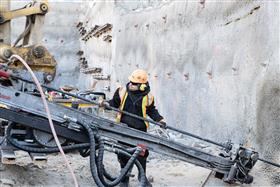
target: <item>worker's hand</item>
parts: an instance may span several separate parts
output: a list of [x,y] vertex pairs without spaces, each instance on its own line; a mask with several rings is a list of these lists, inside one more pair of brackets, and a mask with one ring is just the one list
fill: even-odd
[[103,101],[103,107],[106,109],[110,109],[111,108],[109,102],[105,101]]
[[99,97],[98,102],[98,106],[100,107],[104,107],[104,104],[105,100],[101,97]]
[[163,119],[158,122],[161,124],[160,127],[166,129],[167,125],[165,121],[163,120],[165,119]]
[[99,99],[98,103],[99,105],[99,107],[104,107],[106,109],[110,109],[110,104],[106,101],[103,99]]

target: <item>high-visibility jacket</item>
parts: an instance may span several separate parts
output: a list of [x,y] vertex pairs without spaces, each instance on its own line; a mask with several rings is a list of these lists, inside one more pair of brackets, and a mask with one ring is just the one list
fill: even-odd
[[[159,121],[164,118],[159,114],[159,113],[155,106],[155,103],[154,98],[150,92],[150,88],[143,92],[137,91],[135,92],[127,91],[126,87],[119,87],[114,94],[113,98],[109,101],[110,105],[111,106],[131,113],[145,118],[148,116],[154,120],[155,121]],[[136,119],[127,115],[119,113],[118,113],[116,118],[117,122],[121,122],[127,124],[129,127],[137,129],[143,131],[147,131],[148,126],[149,128],[149,123],[147,123],[142,120]]]
[[[149,93],[143,97],[142,100],[142,112],[143,116],[141,117],[147,118],[147,107],[151,105],[153,103],[154,97],[151,93]],[[120,100],[121,100],[119,109],[122,110],[124,109],[124,107],[128,94],[126,88],[122,87],[119,88],[119,92]],[[119,112],[117,115],[116,120],[116,122],[120,122],[121,121],[122,113]],[[149,123],[145,121],[146,126],[147,128],[149,127]]]

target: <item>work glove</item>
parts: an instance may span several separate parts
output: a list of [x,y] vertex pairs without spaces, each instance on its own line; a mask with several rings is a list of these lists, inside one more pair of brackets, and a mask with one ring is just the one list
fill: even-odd
[[98,103],[99,107],[104,107],[106,109],[110,109],[110,104],[106,101],[102,99],[103,100],[99,100]]
[[167,125],[165,121],[163,120],[165,119],[163,119],[158,122],[162,125],[159,126],[164,129],[166,129]]
[[110,109],[111,107],[109,103],[110,102],[104,101],[103,103],[103,107],[106,109]]

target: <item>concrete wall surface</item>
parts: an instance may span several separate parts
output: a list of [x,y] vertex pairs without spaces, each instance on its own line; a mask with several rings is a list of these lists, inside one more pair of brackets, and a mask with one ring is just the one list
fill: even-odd
[[[229,139],[236,143],[242,143],[259,148],[260,152],[267,153],[265,157],[271,157],[275,160],[279,159],[280,93],[279,37],[279,1],[213,1],[205,0],[203,1],[114,1],[106,2],[94,1],[87,4],[86,8],[89,13],[84,19],[92,24],[104,24],[108,22],[113,25],[111,46],[103,46],[102,40],[92,39],[82,44],[89,58],[96,59],[107,54],[107,64],[111,74],[111,95],[118,86],[126,83],[128,75],[136,68],[144,68],[149,72],[151,86],[158,109],[166,119],[168,124],[217,141],[225,141]],[[98,67],[98,61],[90,60],[90,64]]]
[[[267,123],[273,121],[273,116],[270,116],[271,109],[264,109],[262,104],[264,95],[270,93],[275,100],[279,100],[278,90],[279,86],[279,3],[271,1],[232,1],[216,2],[207,0],[202,2],[190,1],[129,1],[103,2],[90,2],[91,6],[87,6],[88,12],[92,12],[85,18],[93,24],[110,22],[113,26],[113,39],[111,49],[112,56],[107,66],[111,65],[111,94],[119,84],[127,83],[127,76],[136,68],[144,68],[149,72],[152,91],[155,96],[157,106],[169,124],[214,139],[222,141],[229,138],[237,142],[245,142],[252,135],[257,133],[261,122],[259,118],[260,112],[267,117]],[[86,43],[82,42],[90,58],[95,59],[105,54],[110,46],[101,46],[102,40],[95,43],[93,38]],[[98,6],[98,11],[95,11],[94,6]],[[113,7],[113,12],[106,10]]]

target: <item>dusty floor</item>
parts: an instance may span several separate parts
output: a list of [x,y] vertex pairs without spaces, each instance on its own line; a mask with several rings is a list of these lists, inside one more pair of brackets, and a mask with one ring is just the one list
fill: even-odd
[[[30,159],[30,157],[25,152],[19,151],[17,154],[17,165],[9,165],[1,166],[0,177],[0,187],[9,186],[64,186],[66,187],[73,186],[73,182],[69,173],[60,155],[49,155],[47,164],[43,166],[33,164]],[[201,186],[211,171],[202,168],[193,166],[193,165],[158,155],[154,153],[151,153],[148,163],[148,177],[152,176],[153,180],[152,182],[153,186]],[[79,182],[80,186],[96,186],[92,178],[89,167],[89,158],[83,158],[78,154],[68,154],[68,157],[74,169]],[[270,186],[268,180],[263,177],[258,165],[252,172],[253,176],[255,176],[255,181],[249,186]],[[119,168],[115,155],[108,153],[105,156],[105,166],[113,175]],[[217,179],[216,179],[211,176],[205,186],[230,186]],[[137,186],[137,177],[131,178],[131,186]],[[236,187],[241,185],[232,185]],[[136,175],[135,170],[133,171]]]

